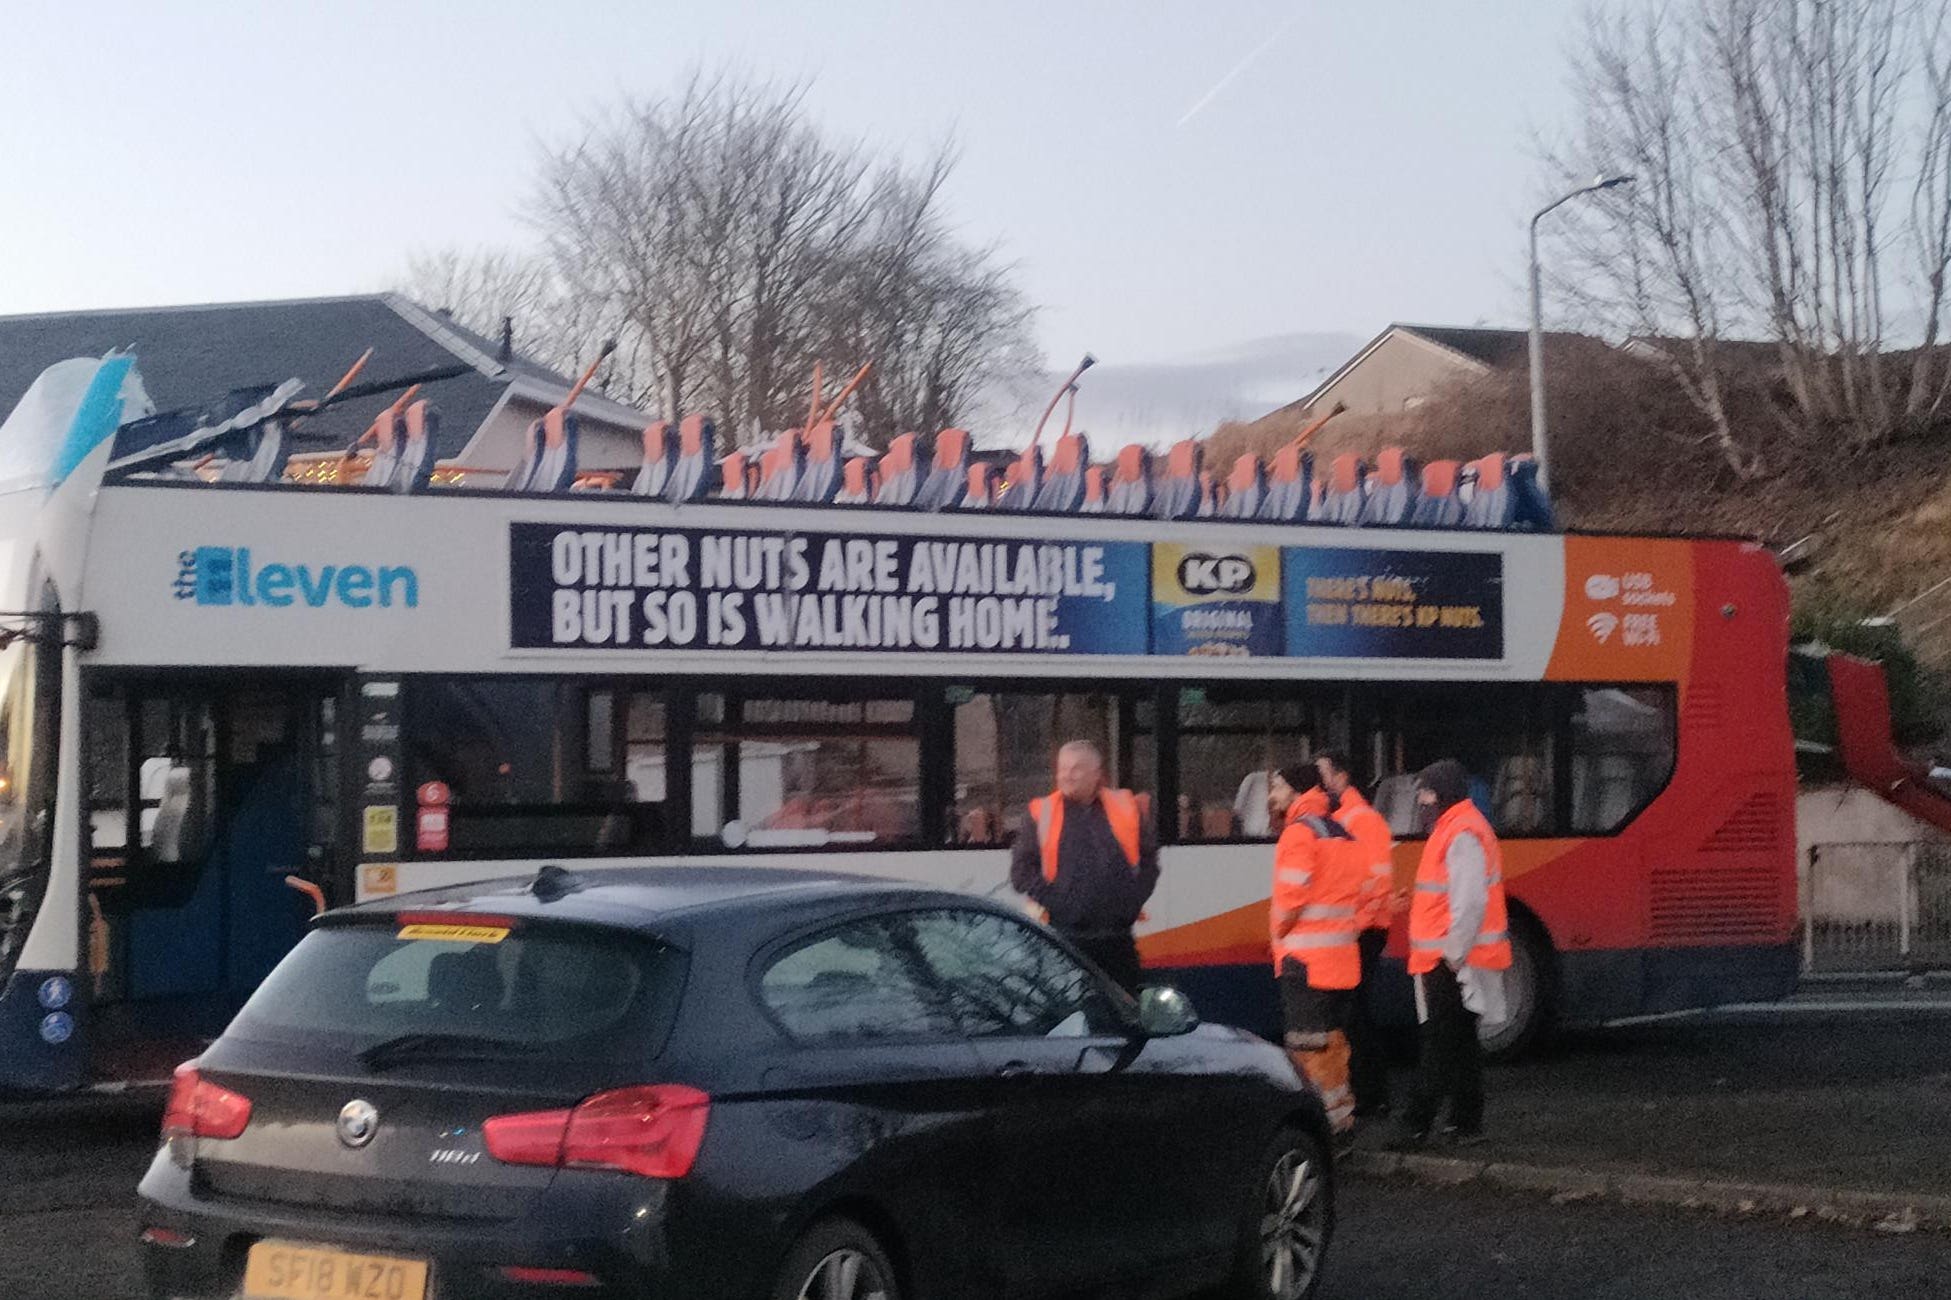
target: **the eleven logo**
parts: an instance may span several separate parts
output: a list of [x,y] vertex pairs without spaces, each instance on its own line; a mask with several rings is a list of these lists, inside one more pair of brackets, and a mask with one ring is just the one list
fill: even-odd
[[412,566],[329,563],[317,566],[276,562],[255,566],[250,549],[206,546],[180,552],[173,588],[175,598],[202,606],[324,607],[330,605],[352,609],[418,607],[418,574]]
[[1215,555],[1192,553],[1183,557],[1178,567],[1178,580],[1184,590],[1193,595],[1240,594],[1252,590],[1258,581],[1257,571],[1251,560],[1244,556],[1235,554]]

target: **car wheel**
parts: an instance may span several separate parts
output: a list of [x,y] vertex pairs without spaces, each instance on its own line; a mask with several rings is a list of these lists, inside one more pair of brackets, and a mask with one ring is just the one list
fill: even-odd
[[1480,1025],[1479,1039],[1485,1058],[1495,1061],[1517,1060],[1547,1034],[1555,1013],[1555,965],[1550,943],[1538,925],[1524,914],[1514,912],[1510,918],[1512,965],[1505,973],[1505,994],[1509,1014],[1502,1023]]
[[814,1226],[799,1239],[788,1253],[772,1292],[773,1300],[900,1300],[897,1276],[885,1252],[870,1231],[854,1221],[835,1217]]
[[1312,1135],[1297,1129],[1282,1132],[1264,1161],[1245,1223],[1234,1272],[1223,1293],[1231,1300],[1307,1300],[1317,1292],[1333,1227],[1333,1188],[1323,1147]]

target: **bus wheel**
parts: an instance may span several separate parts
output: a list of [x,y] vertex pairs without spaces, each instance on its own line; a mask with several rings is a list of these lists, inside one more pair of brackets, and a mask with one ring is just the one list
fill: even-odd
[[1479,1039],[1486,1059],[1503,1062],[1518,1059],[1547,1036],[1555,1013],[1555,954],[1541,926],[1527,914],[1513,908],[1509,916],[1513,964],[1505,974],[1505,988],[1508,1016],[1502,1023],[1481,1025]]

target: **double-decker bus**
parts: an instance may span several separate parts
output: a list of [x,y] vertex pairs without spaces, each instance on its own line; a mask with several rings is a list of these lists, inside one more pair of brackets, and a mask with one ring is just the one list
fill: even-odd
[[1162,877],[1139,933],[1149,970],[1188,991],[1205,1016],[1270,1031],[1268,767],[1340,750],[1398,832],[1401,878],[1419,853],[1411,774],[1438,757],[1461,759],[1503,839],[1516,953],[1512,1020],[1485,1032],[1510,1047],[1552,1020],[1577,1024],[1784,994],[1795,981],[1794,761],[1785,703],[1787,591],[1770,553],[1742,541],[1296,522],[735,500],[676,491],[511,491],[422,479],[404,491],[225,470],[262,461],[285,393],[159,450],[118,425],[118,358],[100,364],[72,416],[10,425],[0,517],[7,647],[0,655],[0,1088],[47,1090],[158,1076],[222,1024],[303,931],[316,907],[560,865],[582,876],[622,863],[819,865],[1000,894],[1023,805],[1049,788],[1054,748],[1073,737],[1096,741],[1117,784],[1151,792],[1159,817]]

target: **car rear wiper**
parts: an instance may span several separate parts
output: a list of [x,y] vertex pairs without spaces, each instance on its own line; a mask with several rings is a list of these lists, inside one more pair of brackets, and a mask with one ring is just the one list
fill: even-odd
[[433,1059],[491,1059],[535,1054],[537,1047],[491,1036],[427,1032],[409,1032],[371,1044],[356,1054],[361,1063],[373,1069],[381,1069],[410,1058]]

